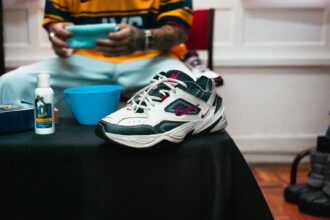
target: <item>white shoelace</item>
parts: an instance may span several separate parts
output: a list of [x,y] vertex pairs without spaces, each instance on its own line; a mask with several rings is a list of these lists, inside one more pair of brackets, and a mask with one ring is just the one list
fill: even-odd
[[[159,90],[159,93],[164,96],[166,96],[166,92],[168,95],[172,90],[176,94],[176,88],[175,85],[177,84],[179,84],[185,87],[187,87],[186,83],[183,82],[179,80],[171,78],[167,78],[166,76],[159,74],[155,75],[159,77],[156,79],[152,79],[150,85],[147,86],[135,93],[133,96],[127,103],[131,105],[135,113],[136,112],[137,112],[139,108],[146,110],[150,110],[150,107],[154,107],[156,105],[155,101],[162,101],[162,98],[155,96],[149,95],[150,91],[151,91],[157,88],[157,86],[161,84],[165,84],[168,88]],[[174,85],[173,83],[177,83]]]

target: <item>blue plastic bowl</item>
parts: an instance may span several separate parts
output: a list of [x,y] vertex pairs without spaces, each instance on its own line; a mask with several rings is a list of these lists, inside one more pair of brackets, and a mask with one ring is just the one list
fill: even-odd
[[67,89],[63,90],[69,107],[74,116],[80,124],[87,125],[96,125],[99,120],[104,117],[117,110],[121,92],[121,86],[117,85],[94,85],[90,86],[81,86]]

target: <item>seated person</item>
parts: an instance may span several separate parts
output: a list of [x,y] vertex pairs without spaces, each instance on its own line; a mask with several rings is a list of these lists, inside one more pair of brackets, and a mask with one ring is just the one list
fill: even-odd
[[[171,1],[157,0],[149,1],[127,0],[116,1],[112,0],[48,0],[46,2],[43,26],[48,32],[52,48],[58,57],[41,61],[33,64],[21,67],[4,75],[0,78],[0,104],[18,104],[22,102],[33,103],[34,96],[33,92],[36,86],[36,74],[43,70],[49,70],[51,74],[51,85],[55,92],[55,104],[63,99],[63,89],[76,86],[95,84],[122,84],[124,94],[128,97],[139,88],[146,86],[157,72],[175,69],[192,74],[189,70],[175,55],[184,56],[185,50],[181,44],[187,40],[187,33],[192,22],[192,5],[191,0],[179,1]],[[120,31],[109,33],[108,39],[97,39],[97,47],[93,49],[77,49],[72,51],[65,40],[74,35],[64,28],[69,25],[96,24],[101,23],[117,23]]]

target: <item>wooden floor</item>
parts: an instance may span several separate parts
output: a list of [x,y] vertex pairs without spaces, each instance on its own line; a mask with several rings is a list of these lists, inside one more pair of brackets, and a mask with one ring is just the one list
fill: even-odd
[[[266,164],[249,164],[256,178],[258,183],[273,214],[275,220],[321,220],[330,219],[330,218],[321,218],[301,213],[298,209],[296,205],[285,202],[283,195],[283,190],[289,184],[289,179],[290,165]],[[297,180],[299,182],[305,181],[307,179],[308,167],[305,163],[299,166],[299,172]]]

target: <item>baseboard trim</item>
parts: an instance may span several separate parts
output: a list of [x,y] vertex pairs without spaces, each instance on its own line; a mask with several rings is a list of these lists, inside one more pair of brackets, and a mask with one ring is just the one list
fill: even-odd
[[[282,154],[258,153],[244,153],[243,151],[243,155],[245,159],[248,163],[292,163],[298,152],[294,154]],[[306,158],[301,161],[304,162],[308,162],[309,160],[309,158],[307,156]]]
[[316,137],[321,134],[314,134],[312,135],[288,136],[237,136],[233,136],[233,138],[238,147],[247,161],[253,163],[291,163],[296,155],[300,152],[304,150],[316,146]]

